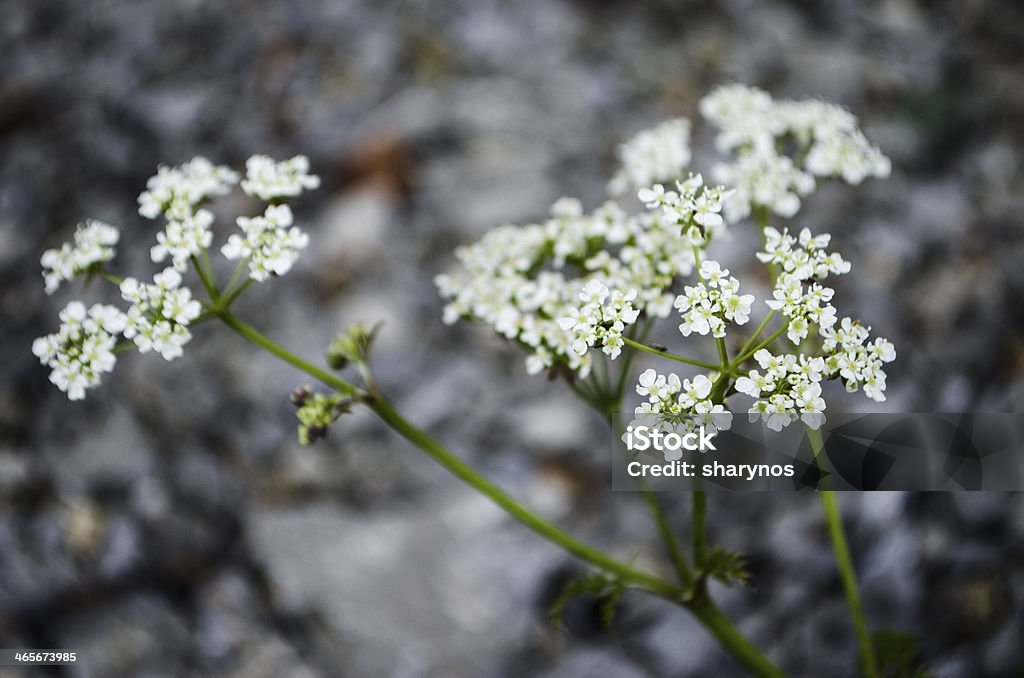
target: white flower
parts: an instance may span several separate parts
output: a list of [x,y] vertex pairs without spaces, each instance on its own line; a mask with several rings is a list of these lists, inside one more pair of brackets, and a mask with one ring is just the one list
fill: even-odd
[[265,155],[253,155],[246,162],[246,175],[241,184],[242,190],[247,194],[268,201],[297,196],[304,190],[316,189],[321,184],[318,176],[308,174],[309,162],[306,156],[298,155],[288,160],[277,162]]
[[630,140],[619,146],[618,152],[621,168],[612,180],[609,187],[612,194],[620,194],[631,188],[639,188],[649,186],[658,182],[668,182],[680,177],[691,160],[690,143],[690,122],[684,118],[677,118],[662,123],[651,129],[640,132]]
[[138,196],[139,213],[146,218],[154,219],[162,213],[170,220],[183,220],[192,215],[196,206],[209,197],[226,194],[238,180],[238,174],[226,166],[216,166],[204,157],[198,157],[177,167],[160,166],[156,175],[147,180],[147,190]]
[[117,228],[101,221],[89,220],[77,226],[74,236],[74,244],[66,243],[59,249],[49,249],[44,252],[41,258],[46,293],[51,294],[57,290],[62,282],[70,280],[94,266],[112,260],[115,254],[114,246],[119,241],[119,232]]
[[700,272],[701,282],[695,286],[686,286],[683,294],[675,298],[674,307],[680,311],[683,321],[678,327],[683,336],[688,336],[692,333],[703,335],[711,334],[718,339],[726,336],[726,322],[742,325],[748,322],[750,310],[754,300],[753,295],[738,295],[739,282],[735,277],[730,277],[728,269],[723,269],[717,261],[705,260],[701,265]]
[[248,258],[251,279],[261,282],[273,276],[280,276],[287,273],[308,243],[308,236],[298,228],[293,226],[293,215],[288,205],[269,205],[262,216],[254,217],[240,217],[235,221],[243,231],[242,235],[232,234],[221,250],[224,256],[230,260]]
[[[720,128],[715,144],[721,152],[736,154],[733,162],[715,167],[716,179],[734,187],[736,192],[726,205],[726,218],[736,221],[749,215],[754,207],[764,207],[783,217],[793,217],[800,208],[802,198],[816,189],[815,177],[837,176],[852,184],[860,183],[866,176],[887,177],[890,171],[890,162],[877,147],[872,146],[857,127],[857,119],[841,107],[820,100],[774,101],[764,90],[735,84],[716,88],[700,102],[700,110],[703,116]],[[792,156],[782,153],[783,148],[792,148]]]
[[168,268],[155,276],[152,284],[142,283],[133,278],[127,278],[120,284],[121,296],[132,304],[128,311],[124,335],[135,343],[141,353],[155,351],[169,361],[181,356],[183,352],[183,346],[192,338],[187,326],[200,315],[202,309],[200,303],[192,298],[190,289],[180,287],[182,277],[174,268]]
[[198,255],[210,247],[212,240],[212,233],[210,229],[214,219],[213,214],[205,209],[201,209],[179,220],[169,220],[164,231],[157,234],[157,244],[151,248],[151,259],[156,263],[161,263],[170,255],[174,269],[184,272],[187,268],[191,257]]
[[50,381],[67,394],[70,400],[79,400],[85,398],[85,390],[96,386],[100,383],[103,373],[112,371],[116,362],[114,351],[117,335],[124,331],[127,321],[124,313],[115,307],[97,304],[87,310],[81,302],[72,301],[58,314],[62,323],[58,332],[37,339],[33,342],[32,351],[40,359],[41,363],[51,368]]
[[831,376],[837,376],[842,379],[848,391],[853,392],[862,386],[866,396],[878,402],[885,401],[886,375],[882,365],[896,360],[896,352],[894,346],[887,340],[879,338],[869,343],[870,329],[862,326],[847,316],[839,324],[839,328],[831,327],[822,330],[824,349],[829,353],[824,362],[824,370]]

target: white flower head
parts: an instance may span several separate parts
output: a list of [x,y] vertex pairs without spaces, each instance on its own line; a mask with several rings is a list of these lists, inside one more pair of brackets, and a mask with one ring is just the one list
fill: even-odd
[[670,182],[681,176],[691,160],[690,139],[690,121],[684,118],[675,118],[662,123],[653,128],[640,132],[631,139],[619,146],[618,152],[621,168],[612,180],[608,189],[614,194],[622,194],[631,188],[636,189],[650,186],[658,182]]
[[88,309],[80,302],[72,301],[60,313],[61,327],[57,332],[37,339],[33,342],[32,351],[40,359],[41,363],[51,368],[50,381],[67,394],[70,400],[84,399],[86,390],[99,384],[103,374],[112,371],[116,362],[114,351],[117,336],[125,329],[127,318],[117,307],[97,304]]
[[308,235],[293,225],[293,216],[289,205],[268,205],[263,215],[255,217],[238,217],[237,222],[243,234],[232,234],[221,250],[224,256],[230,260],[247,258],[251,279],[261,282],[271,277],[284,275],[290,270],[302,251],[308,245]]
[[147,180],[147,190],[138,196],[139,213],[146,218],[154,219],[162,213],[170,220],[183,220],[192,215],[196,207],[205,200],[214,196],[226,194],[238,180],[238,174],[228,167],[215,165],[202,156],[176,167],[160,166],[156,175]]
[[266,155],[253,155],[246,162],[246,176],[241,182],[242,190],[247,194],[269,201],[298,196],[304,191],[319,188],[320,178],[309,174],[309,161],[305,155],[297,155],[290,159],[278,162]]
[[140,353],[157,352],[169,361],[181,356],[185,345],[192,339],[188,328],[189,324],[199,316],[202,309],[200,303],[192,298],[189,288],[181,287],[182,277],[174,268],[167,268],[155,276],[152,284],[143,283],[133,278],[126,278],[120,285],[121,297],[132,304],[128,311],[124,335],[135,343]]
[[94,266],[112,260],[115,255],[114,247],[118,242],[120,233],[115,226],[96,220],[89,220],[77,226],[74,236],[74,243],[65,243],[58,249],[45,250],[41,258],[46,294],[53,294],[63,282],[72,280],[78,275],[89,270]]

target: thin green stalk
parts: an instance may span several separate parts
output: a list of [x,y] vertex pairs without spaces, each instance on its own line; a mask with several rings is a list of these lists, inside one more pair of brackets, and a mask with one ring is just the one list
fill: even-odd
[[[852,557],[846,540],[840,512],[834,491],[824,490],[820,494],[825,513],[836,562],[858,642],[860,658],[865,674],[869,678],[878,678],[879,674],[875,653],[867,621],[864,613]],[[807,429],[807,434],[816,458],[824,447],[820,430]]]
[[739,351],[737,355],[743,355],[747,353],[749,349],[753,346],[776,313],[776,310],[771,310],[766,316],[748,340]]
[[624,344],[636,350],[642,351],[653,355],[701,368],[718,371],[721,366],[713,363],[687,358],[665,351],[660,350],[628,338],[623,336]]
[[706,553],[706,519],[707,513],[706,494],[705,490],[693,489],[692,494],[692,548],[693,560],[698,570],[704,567]]
[[760,350],[768,346],[783,334],[787,330],[788,324],[780,328],[767,339],[756,346],[743,353],[730,363],[730,370],[734,370],[744,363],[748,359]]
[[200,279],[211,301],[215,303],[219,300],[219,294],[216,288],[208,277],[202,265],[197,256],[191,255],[190,260]]
[[762,678],[785,678],[785,674],[777,667],[755,646],[744,636],[706,595],[689,607],[692,613],[712,635],[722,647],[727,648],[731,655],[749,669],[753,674]]
[[360,390],[356,386],[316,366],[288,351],[236,317],[228,311],[223,311],[218,314],[222,321],[238,334],[267,351],[276,357],[317,379],[340,392],[350,395],[356,395]]
[[255,282],[252,278],[248,278],[245,282],[236,289],[230,293],[226,293],[221,299],[220,304],[222,307],[227,308],[239,297]]
[[689,567],[681,546],[655,493],[644,478],[641,487],[645,501],[658,529],[659,534],[667,553],[676,573],[678,581],[683,588],[689,591],[692,587],[694,582],[694,576]]

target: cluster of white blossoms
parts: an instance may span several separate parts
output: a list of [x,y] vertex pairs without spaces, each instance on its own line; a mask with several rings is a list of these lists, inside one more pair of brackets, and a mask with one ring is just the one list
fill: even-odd
[[[619,355],[622,330],[642,314],[651,317],[668,317],[675,297],[670,288],[676,278],[693,272],[695,243],[658,209],[629,216],[613,201],[586,215],[577,199],[561,199],[552,208],[552,217],[543,223],[521,226],[505,225],[489,232],[478,242],[455,250],[462,269],[434,278],[442,297],[448,299],[443,318],[449,324],[463,318],[491,325],[500,334],[523,345],[529,352],[526,362],[528,372],[535,373],[563,364],[583,378],[589,374],[593,357],[585,348],[600,345],[608,355]],[[589,294],[580,295],[589,284],[589,290],[611,290],[595,308]]]
[[848,391],[853,392],[862,386],[866,395],[877,402],[885,401],[886,374],[882,368],[884,364],[895,360],[896,354],[894,344],[883,338],[876,338],[870,342],[870,328],[863,327],[849,317],[844,317],[837,328],[830,328],[822,330],[825,351],[830,355],[824,360],[829,373],[841,377]]
[[127,314],[127,323],[124,329],[124,336],[135,343],[140,353],[157,352],[169,361],[181,356],[183,352],[183,347],[192,337],[188,325],[201,314],[202,308],[200,302],[192,298],[191,291],[186,287],[181,287],[182,277],[174,268],[168,268],[155,276],[152,284],[142,283],[133,278],[126,278],[120,285],[121,297],[132,304]]
[[682,227],[683,231],[697,244],[704,245],[725,229],[725,222],[721,214],[723,205],[732,193],[723,186],[705,186],[702,174],[696,174],[675,183],[677,190],[668,190],[661,184],[643,188],[638,191],[638,198],[650,209],[660,208],[667,220]]
[[232,234],[220,251],[229,260],[244,258],[248,259],[249,275],[254,281],[262,282],[273,276],[281,276],[289,271],[308,243],[308,235],[293,225],[293,215],[289,205],[268,205],[263,215],[255,217],[237,217],[237,223],[243,234]]
[[761,370],[753,370],[737,379],[735,385],[736,391],[758,399],[749,410],[752,421],[762,418],[770,429],[778,431],[799,418],[809,427],[817,430],[824,421],[822,414],[826,406],[822,393],[821,382],[826,371],[824,358],[801,355],[773,355],[766,349],[761,349],[753,355]]
[[748,216],[753,209],[762,208],[787,218],[794,216],[800,208],[801,198],[814,191],[817,177],[840,177],[848,183],[856,185],[868,177],[886,178],[891,170],[891,161],[866,139],[852,114],[840,106],[816,99],[774,101],[768,93],[757,88],[735,84],[718,87],[700,102],[700,113],[720,129],[715,142],[721,152],[735,154],[735,161],[715,166],[715,178],[736,190],[726,205],[726,215],[732,222]]
[[825,250],[831,240],[829,233],[813,236],[808,229],[802,229],[799,238],[792,237],[785,228],[782,232],[768,226],[764,231],[766,243],[764,251],[755,254],[760,261],[777,266],[780,272],[773,291],[773,299],[766,302],[771,309],[779,312],[788,319],[787,336],[795,345],[807,337],[811,328],[816,326],[820,330],[832,327],[836,321],[836,310],[830,303],[834,295],[834,290],[817,282],[807,282],[812,278],[823,279],[831,275],[842,275],[851,271],[851,265],[837,253],[830,253]]
[[275,201],[285,198],[296,197],[304,191],[319,188],[320,178],[309,174],[309,162],[306,156],[298,155],[290,159],[278,162],[266,155],[253,155],[246,162],[246,175],[240,185],[246,194],[268,201]]
[[[120,282],[121,297],[131,304],[126,313],[111,306],[94,305],[87,313],[82,302],[72,302],[61,313],[62,326],[58,332],[36,340],[32,348],[43,364],[52,367],[51,380],[75,400],[84,397],[85,390],[98,384],[102,373],[113,369],[116,340],[121,335],[135,345],[140,353],[156,352],[169,361],[181,356],[192,335],[188,327],[202,315],[203,305],[183,283],[183,275],[193,261],[199,269],[210,266],[205,257],[213,242],[213,212],[202,207],[204,201],[229,192],[239,181],[239,174],[198,156],[180,166],[160,166],[138,198],[138,213],[147,218],[166,217],[166,227],[158,233],[149,254],[156,264],[170,259],[170,265],[148,283],[129,276]],[[247,160],[247,173],[242,183],[244,192],[272,203],[261,216],[238,218],[237,223],[243,233],[232,235],[221,250],[228,259],[247,259],[250,279],[260,281],[289,272],[309,238],[293,224],[292,211],[279,201],[320,185],[317,177],[309,174],[308,160],[301,155],[279,163],[259,154]],[[41,261],[47,294],[55,291],[60,284],[113,259],[119,229],[99,221],[89,221],[77,228],[73,242],[43,253]]]
[[602,351],[612,359],[618,357],[624,344],[622,334],[625,327],[636,322],[640,312],[630,303],[638,296],[635,289],[623,294],[621,291],[610,292],[608,288],[597,279],[590,279],[578,296],[583,303],[582,308],[570,307],[568,316],[557,319],[562,330],[572,332],[572,350],[580,356],[585,355],[589,348],[598,345],[602,347]]
[[[697,430],[703,425],[708,432],[730,429],[733,415],[722,405],[714,403],[710,398],[715,384],[705,375],[698,375],[692,379],[680,379],[676,373],[659,374],[653,368],[640,373],[636,393],[647,398],[635,411],[634,427],[641,424],[649,424],[665,432],[671,431],[683,435]],[[666,461],[673,461],[682,457],[682,449],[666,449],[664,451]]]
[[119,239],[119,232],[117,228],[109,224],[96,220],[89,220],[77,227],[74,236],[74,244],[65,243],[58,249],[49,249],[44,252],[41,259],[46,294],[53,294],[63,282],[70,281],[95,266],[112,260],[115,254],[114,247]]
[[676,298],[674,306],[682,316],[683,321],[678,328],[684,337],[694,333],[705,335],[710,334],[717,338],[724,338],[726,334],[726,322],[742,325],[748,322],[754,296],[749,294],[739,295],[739,281],[734,277],[729,276],[729,270],[721,268],[720,263],[710,260],[704,260],[699,270],[700,282],[695,286],[686,286],[683,294]]
[[660,182],[669,182],[682,175],[691,161],[690,138],[690,121],[684,118],[676,118],[664,122],[650,129],[642,131],[618,147],[618,156],[621,166],[609,185],[609,192],[616,196],[632,190],[648,187]]
[[139,214],[153,220],[162,214],[170,221],[181,220],[193,215],[196,206],[209,198],[228,193],[238,181],[238,174],[229,167],[215,165],[204,157],[198,157],[177,167],[160,166],[157,173],[147,181],[147,190],[138,196]]
[[114,352],[117,337],[125,328],[127,321],[125,314],[114,306],[96,304],[87,310],[82,302],[72,301],[60,313],[61,326],[57,332],[34,340],[32,350],[43,364],[51,368],[50,381],[67,394],[70,400],[84,399],[86,389],[94,387],[100,383],[102,374],[113,370],[116,360]]

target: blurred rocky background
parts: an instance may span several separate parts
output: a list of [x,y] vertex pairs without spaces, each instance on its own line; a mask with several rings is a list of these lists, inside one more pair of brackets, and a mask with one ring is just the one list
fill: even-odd
[[[796,223],[831,233],[856,270],[839,288],[840,310],[864,317],[901,352],[890,371],[888,411],[1019,410],[1024,399],[1024,243],[1021,165],[1024,110],[1024,7],[1014,2],[877,2],[461,1],[452,2],[0,0],[0,567],[0,647],[79,649],[78,665],[30,674],[82,676],[743,676],[687,613],[641,595],[628,595],[610,635],[586,602],[569,607],[566,632],[552,631],[545,613],[556,591],[581,570],[570,558],[527,532],[362,413],[342,420],[316,448],[298,447],[288,392],[308,380],[219,327],[201,326],[181,362],[127,354],[104,385],[81,403],[68,403],[30,353],[31,339],[56,327],[56,313],[71,297],[110,298],[103,285],[44,296],[37,258],[90,216],[123,226],[119,270],[145,276],[155,225],[135,214],[135,198],[158,163],[178,163],[198,154],[238,166],[250,153],[307,154],[325,183],[295,206],[314,243],[295,272],[276,284],[255,287],[239,304],[240,315],[303,355],[320,356],[333,332],[354,321],[383,322],[377,357],[381,380],[409,416],[531,506],[586,538],[655,571],[667,571],[639,498],[610,492],[605,425],[558,386],[525,375],[519,356],[480,328],[444,327],[431,278],[452,263],[451,250],[497,224],[542,218],[550,201],[568,193],[595,207],[612,172],[615,144],[645,126],[676,114],[696,120],[696,166],[711,166],[711,132],[697,120],[696,102],[714,84],[731,81],[760,85],[780,97],[824,96],[849,107],[894,163],[893,178],[853,188],[833,183],[809,201]],[[1018,495],[885,493],[841,496],[871,623],[915,634],[930,670],[941,676],[1024,676],[1024,503]],[[752,587],[717,591],[727,614],[795,676],[854,676],[855,648],[820,509],[812,496],[775,494],[712,497],[711,538],[748,555]],[[230,214],[248,206],[236,198],[221,202],[218,242],[230,231]],[[739,226],[722,256],[752,251],[752,235]],[[686,496],[665,496],[680,527],[688,520]],[[840,398],[834,407],[866,409],[869,400]]]

